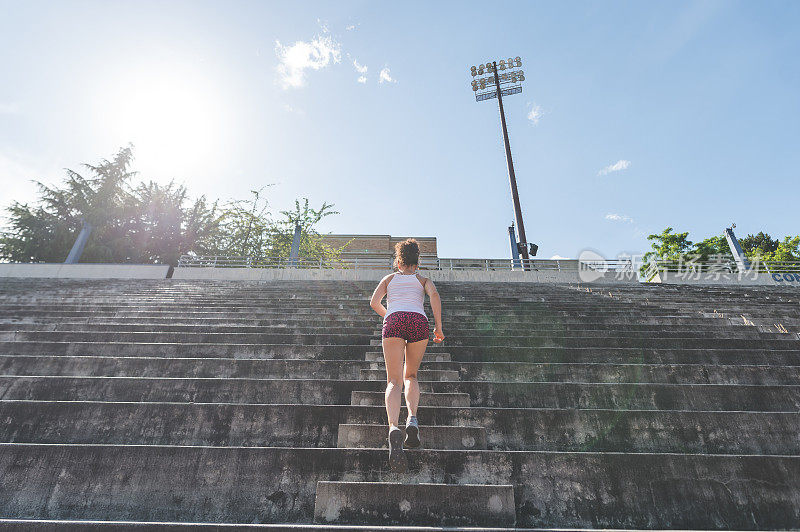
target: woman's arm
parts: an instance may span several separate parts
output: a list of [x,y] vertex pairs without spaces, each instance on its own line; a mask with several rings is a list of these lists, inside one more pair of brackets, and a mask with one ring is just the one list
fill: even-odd
[[438,292],[432,280],[428,279],[424,287],[425,292],[428,294],[432,310],[433,311],[435,324],[434,335],[439,338],[444,338],[442,326],[441,311],[441,300]]
[[373,293],[370,303],[371,308],[383,318],[387,312],[387,309],[383,306],[381,302],[387,291],[388,280],[390,276],[386,276],[380,282]]

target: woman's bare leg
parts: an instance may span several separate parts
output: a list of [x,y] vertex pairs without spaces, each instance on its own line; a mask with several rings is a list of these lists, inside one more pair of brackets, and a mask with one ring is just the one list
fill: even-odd
[[387,385],[385,393],[385,402],[388,421],[390,428],[398,426],[398,422],[401,403],[403,371],[403,366],[405,347],[406,342],[401,338],[384,338],[382,341],[387,377]]
[[406,404],[409,412],[409,416],[416,416],[420,395],[420,391],[417,377],[417,373],[426,349],[428,338],[420,341],[407,343],[405,347],[405,364],[403,370],[403,374],[405,385],[405,394]]

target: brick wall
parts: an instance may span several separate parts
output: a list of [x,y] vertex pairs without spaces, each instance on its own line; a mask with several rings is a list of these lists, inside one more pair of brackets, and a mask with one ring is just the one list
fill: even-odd
[[[395,237],[388,235],[323,235],[323,242],[333,247],[338,247],[348,244],[343,251],[348,255],[357,253],[374,254],[386,254],[391,257],[394,252],[394,247],[396,243],[409,237]],[[428,257],[437,258],[437,243],[435,237],[412,237],[416,239],[419,245],[421,255]]]

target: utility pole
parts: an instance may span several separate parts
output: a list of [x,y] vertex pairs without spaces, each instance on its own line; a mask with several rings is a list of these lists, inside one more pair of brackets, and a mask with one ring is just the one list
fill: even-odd
[[[507,165],[509,180],[513,203],[516,225],[519,235],[519,243],[513,233],[513,226],[509,228],[512,242],[512,257],[516,263],[520,253],[522,257],[523,270],[530,270],[530,258],[517,186],[503,104],[502,97],[517,94],[522,92],[521,82],[525,80],[524,72],[521,68],[522,64],[520,57],[500,60],[499,64],[495,61],[471,67],[471,73],[473,77],[471,84],[478,102],[497,97],[498,101]],[[474,78],[489,71],[492,75],[485,78]],[[531,249],[534,255],[538,246],[532,244]],[[508,70],[508,72],[499,73]]]

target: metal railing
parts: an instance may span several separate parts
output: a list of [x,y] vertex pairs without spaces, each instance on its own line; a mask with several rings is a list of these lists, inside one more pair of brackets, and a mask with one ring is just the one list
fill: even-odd
[[[576,271],[580,269],[602,272],[626,272],[635,271],[636,267],[630,260],[608,260],[580,261],[576,259],[557,260],[553,259],[521,259],[517,261],[510,259],[448,258],[430,258],[420,257],[420,270],[477,271],[500,271],[523,270],[523,265],[534,271]],[[393,265],[392,259],[376,257],[351,257],[336,259],[315,259],[301,258],[293,260],[286,258],[254,258],[246,257],[182,255],[178,264],[179,268],[302,268],[325,269],[392,269]]]
[[657,273],[664,272],[683,275],[733,274],[737,275],[765,273],[769,274],[776,273],[800,273],[800,261],[763,261],[751,259],[749,268],[740,268],[732,256],[726,256],[702,262],[689,256],[684,260],[660,260],[648,262],[643,275],[645,280],[651,280]]

